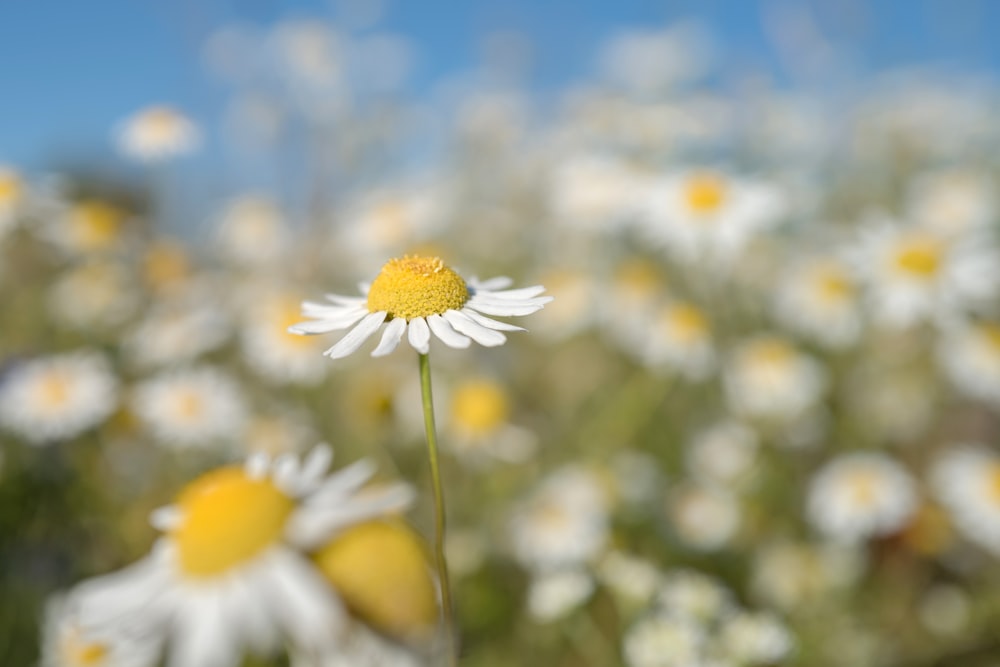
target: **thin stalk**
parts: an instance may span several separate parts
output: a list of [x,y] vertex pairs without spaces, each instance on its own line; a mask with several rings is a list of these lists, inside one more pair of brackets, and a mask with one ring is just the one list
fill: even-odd
[[432,480],[435,509],[435,534],[434,547],[436,564],[441,590],[442,604],[449,662],[453,667],[456,663],[457,648],[455,638],[455,625],[445,548],[445,539],[446,521],[443,488],[441,480],[431,385],[429,358],[428,354],[419,354],[419,362],[425,430]]

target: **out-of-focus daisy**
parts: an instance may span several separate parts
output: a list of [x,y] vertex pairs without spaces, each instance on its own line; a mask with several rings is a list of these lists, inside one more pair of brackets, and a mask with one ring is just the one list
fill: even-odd
[[48,303],[53,319],[71,328],[85,331],[122,324],[134,311],[139,302],[139,294],[135,289],[134,280],[125,267],[117,263],[104,261],[94,261],[77,266],[58,279],[49,292]]
[[326,376],[327,366],[318,359],[327,345],[320,339],[291,334],[288,327],[301,320],[299,301],[286,291],[272,291],[268,294],[256,296],[247,307],[240,339],[243,356],[249,366],[264,378],[279,384],[316,385]]
[[712,171],[704,171],[668,176],[648,186],[641,203],[639,217],[643,232],[655,242],[661,243],[672,255],[685,262],[709,261],[720,265],[735,258],[750,240],[779,221],[784,212],[785,202],[779,190],[773,186]]
[[600,481],[593,472],[575,466],[567,466],[559,469],[546,478],[526,502],[516,509],[509,526],[514,554],[521,563],[531,569],[542,570],[576,566],[588,562],[597,556],[606,544],[609,520],[606,494]]
[[1000,555],[1000,456],[992,450],[978,444],[968,444],[955,447],[945,453],[935,464],[931,472],[931,480],[935,493],[948,510],[957,528],[965,538],[985,548],[995,554]]
[[344,218],[345,224],[335,234],[334,240],[338,248],[350,248],[350,259],[366,266],[398,251],[403,248],[410,248],[427,242],[446,217],[449,197],[445,184],[430,183],[420,187],[401,187],[380,189],[366,192],[356,201],[348,205]]
[[697,623],[668,614],[656,612],[640,620],[628,629],[624,637],[624,656],[627,667],[685,667],[704,664],[704,652],[708,639],[703,628]]
[[666,577],[657,593],[656,601],[657,607],[673,616],[702,624],[711,623],[732,610],[735,604],[732,593],[717,580],[705,574],[691,570],[675,570]]
[[610,551],[599,563],[597,573],[601,583],[619,597],[633,604],[646,604],[661,585],[663,576],[656,566],[644,559],[630,555],[620,551]]
[[794,331],[831,348],[845,347],[855,342],[860,335],[862,326],[858,286],[848,266],[834,259],[815,259],[798,263],[780,282],[776,302],[777,315],[785,325]]
[[8,166],[0,165],[0,239],[2,239],[13,226],[26,198],[26,186],[19,172]]
[[911,217],[922,227],[950,236],[959,235],[981,231],[996,220],[997,208],[997,194],[989,176],[985,173],[966,168],[952,168],[926,173],[915,179],[910,189],[907,207]]
[[211,289],[205,289],[201,286],[193,286],[189,289],[175,292],[168,297],[156,302],[139,322],[126,333],[124,344],[125,351],[130,361],[143,368],[182,364],[220,347],[230,337],[231,329],[228,313],[215,302],[216,296]]
[[481,465],[490,459],[515,463],[527,461],[534,453],[536,448],[536,439],[532,432],[509,423],[511,407],[509,395],[502,385],[490,379],[481,378],[463,381],[447,389],[450,410],[446,411],[450,437],[446,440],[447,444],[457,454],[472,465]]
[[688,466],[695,475],[707,481],[730,485],[746,474],[755,462],[759,443],[757,433],[746,425],[734,420],[726,420],[704,429],[694,435],[687,448],[687,458]]
[[736,348],[725,370],[724,381],[727,398],[734,411],[747,417],[784,420],[797,417],[817,403],[826,385],[825,373],[820,365],[808,356],[798,351],[788,340],[775,336],[758,336],[742,343]]
[[946,331],[939,345],[938,355],[944,369],[956,387],[966,395],[988,402],[994,405],[1000,405],[1000,322],[990,321],[957,324]]
[[89,198],[61,205],[59,211],[48,218],[45,225],[38,226],[38,233],[63,252],[71,256],[105,253],[120,249],[127,229],[129,214],[116,204],[100,199]]
[[380,488],[361,488],[375,471],[363,461],[328,476],[332,452],[320,445],[302,460],[288,455],[272,460],[262,455],[251,456],[243,466],[229,466],[210,471],[183,488],[175,504],[154,511],[150,521],[165,534],[146,558],[116,575],[120,580],[89,602],[95,618],[112,627],[127,618],[168,641],[167,664],[173,667],[235,667],[246,653],[267,656],[288,640],[301,651],[311,653],[335,646],[346,621],[342,601],[303,552],[358,523],[404,509],[413,497],[408,487],[396,484]]
[[283,257],[289,243],[287,224],[281,211],[273,201],[265,197],[246,195],[229,202],[219,217],[217,235],[217,242],[222,256],[238,264],[250,266],[261,265],[276,261]]
[[675,301],[660,309],[652,318],[639,349],[640,355],[645,363],[656,369],[669,369],[692,381],[705,380],[715,369],[716,357],[712,342],[710,325],[706,312],[689,302]]
[[864,559],[855,546],[835,543],[819,545],[781,541],[764,544],[755,558],[751,587],[758,598],[783,610],[791,610],[802,605],[813,605],[829,598],[831,593],[853,584],[864,571]]
[[905,328],[923,321],[946,322],[967,308],[983,304],[996,297],[1000,286],[1000,255],[988,239],[975,235],[967,234],[956,238],[929,231],[882,222],[873,224],[858,253],[858,268],[867,276],[870,287],[872,314],[876,320],[890,327]]
[[971,614],[970,595],[957,585],[945,584],[938,584],[931,587],[926,593],[922,595],[919,603],[918,616],[923,626],[932,633],[941,637],[955,636],[968,626]]
[[100,586],[99,579],[85,582],[68,594],[55,596],[46,604],[41,647],[41,667],[153,667],[158,664],[160,647],[159,642],[152,638],[144,636],[126,624],[97,628],[90,627],[86,618],[81,617],[78,599],[89,588]]
[[30,443],[38,445],[74,437],[105,420],[116,408],[118,397],[118,382],[105,358],[97,352],[80,351],[35,359],[15,366],[6,375],[0,387],[0,424]]
[[141,162],[157,162],[190,153],[197,149],[200,142],[200,133],[197,126],[178,110],[167,106],[152,106],[141,110],[126,119],[117,130],[117,142],[119,150],[126,156]]
[[584,603],[592,594],[595,587],[593,579],[585,570],[574,568],[543,572],[535,575],[529,586],[528,595],[528,612],[534,619],[544,622],[550,622],[565,616]]
[[773,614],[762,612],[748,612],[742,611],[728,617],[723,622],[720,630],[724,656],[738,665],[767,665],[778,664],[791,652],[793,645],[792,637],[786,626]]
[[273,456],[302,451],[317,441],[316,433],[307,414],[294,408],[278,408],[263,412],[257,410],[247,421],[242,440],[248,453],[260,452]]
[[556,223],[560,226],[604,233],[619,229],[633,211],[637,192],[637,186],[641,181],[637,173],[617,160],[591,156],[566,158],[556,167],[550,188],[550,207]]
[[883,454],[870,452],[841,455],[827,463],[812,480],[806,508],[809,520],[822,532],[833,539],[848,542],[891,534],[902,529],[916,510],[917,498],[915,487],[910,475],[898,464]]
[[290,667],[431,667],[433,663],[430,663],[419,654],[408,647],[369,630],[363,623],[354,622],[349,624],[337,646],[318,656],[293,655]]
[[721,548],[730,541],[740,526],[741,516],[739,502],[731,493],[720,487],[716,487],[705,484],[690,484],[679,487],[671,494],[668,512],[670,516],[672,525],[680,538],[688,545],[697,549],[709,551]]
[[553,298],[539,295],[545,290],[540,286],[509,290],[510,278],[496,278],[486,281],[466,280],[435,257],[404,256],[386,263],[374,282],[360,285],[363,297],[326,296],[329,304],[304,302],[302,314],[315,319],[290,326],[289,332],[303,335],[316,334],[351,328],[347,335],[324,353],[332,359],[346,357],[355,351],[386,322],[385,330],[372,356],[391,354],[406,333],[409,344],[422,355],[428,353],[431,333],[451,348],[467,348],[473,340],[487,347],[501,345],[507,340],[502,331],[523,330],[518,327],[492,319],[486,315],[510,316],[532,314]]
[[601,311],[602,322],[612,337],[626,350],[641,348],[651,324],[657,306],[663,299],[665,291],[665,277],[660,266],[647,260],[639,258],[631,258],[615,266],[607,288],[607,295],[598,299],[609,306]]
[[584,271],[571,268],[561,268],[544,273],[542,279],[555,299],[551,305],[537,315],[532,331],[553,341],[564,340],[596,324],[597,319],[594,304],[599,301],[600,288],[593,277]]
[[171,370],[143,381],[133,389],[132,406],[136,414],[160,443],[177,448],[204,447],[223,442],[233,442],[241,434],[247,414],[242,393],[232,378],[223,371],[213,367],[204,366]]
[[141,271],[145,282],[155,293],[167,293],[181,290],[188,284],[193,272],[189,255],[185,247],[176,241],[164,239],[158,239],[148,244],[141,261]]

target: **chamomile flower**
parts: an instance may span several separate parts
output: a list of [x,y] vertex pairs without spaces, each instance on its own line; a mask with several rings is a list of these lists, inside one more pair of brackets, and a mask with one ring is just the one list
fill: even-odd
[[231,442],[239,436],[245,422],[247,413],[242,394],[234,380],[222,370],[207,366],[174,369],[145,380],[134,388],[131,405],[141,421],[161,444],[178,448],[203,447],[222,442]]
[[891,534],[902,529],[917,509],[917,494],[911,477],[901,466],[883,454],[870,452],[843,455],[827,463],[812,480],[806,508],[809,519],[821,532],[838,541],[852,542]]
[[942,366],[956,387],[964,394],[1000,406],[1000,322],[988,321],[975,323],[963,323],[949,328],[945,333],[939,345],[939,356]]
[[167,664],[171,667],[235,667],[245,653],[271,655],[287,641],[304,653],[315,654],[334,648],[348,621],[343,603],[315,565],[303,554],[360,522],[403,510],[413,498],[410,489],[403,485],[362,489],[375,470],[365,461],[328,475],[332,450],[321,445],[302,459],[288,455],[271,460],[262,454],[249,457],[244,465],[228,466],[208,472],[183,489],[174,504],[155,511],[150,520],[164,534],[148,557],[116,575],[120,580],[91,601],[91,617],[111,627],[127,618],[167,641]]
[[924,229],[903,227],[884,222],[879,226],[874,226],[858,252],[859,269],[865,272],[870,283],[872,314],[881,323],[892,328],[906,328],[923,321],[946,322],[967,308],[985,303],[996,296],[1000,287],[1000,256],[993,244],[986,239],[972,234],[954,237]]
[[383,356],[394,351],[405,334],[410,345],[421,354],[428,353],[431,333],[451,348],[467,348],[473,340],[488,347],[501,345],[507,340],[502,331],[524,330],[518,327],[492,319],[486,315],[514,316],[532,314],[551,301],[551,297],[539,296],[545,289],[541,286],[508,290],[511,280],[498,277],[487,281],[466,280],[436,257],[405,256],[388,261],[372,283],[361,285],[362,297],[327,296],[328,304],[304,302],[302,314],[315,319],[290,326],[289,331],[301,335],[319,334],[351,328],[347,335],[324,353],[332,359],[343,358],[353,353],[386,322],[385,331],[371,356]]
[[620,344],[624,350],[641,348],[649,330],[658,303],[662,300],[665,289],[665,277],[661,268],[655,263],[639,258],[631,258],[616,266],[608,285],[606,295],[598,300],[609,305],[601,314],[602,323],[612,338]]
[[260,266],[280,259],[288,247],[290,240],[286,222],[281,211],[275,203],[269,199],[261,196],[247,195],[229,202],[221,214],[218,223],[217,238],[220,254],[229,260],[241,265],[252,266]]
[[549,622],[565,616],[584,603],[592,595],[595,588],[594,580],[584,569],[572,568],[539,573],[532,579],[528,592],[528,612],[536,621]]
[[956,447],[945,453],[935,464],[931,472],[932,485],[937,496],[948,510],[962,535],[996,555],[1000,555],[1000,455],[982,445],[969,444]]
[[158,162],[193,152],[197,148],[200,141],[200,133],[196,125],[179,111],[167,106],[151,106],[137,112],[125,120],[116,132],[118,147],[125,156],[141,162]]
[[429,667],[429,663],[421,655],[407,647],[368,629],[364,624],[355,622],[348,625],[343,638],[335,648],[326,651],[318,657],[308,656],[292,656],[291,667]]
[[756,462],[759,439],[755,431],[743,423],[733,420],[727,420],[712,425],[696,433],[691,440],[687,449],[687,463],[690,470],[699,478],[724,485],[730,485],[746,475]]
[[670,499],[669,513],[674,527],[678,534],[685,543],[696,549],[707,551],[712,551],[723,547],[730,541],[740,526],[741,520],[740,504],[733,495],[722,487],[705,484],[693,484],[682,486],[676,489]]
[[649,324],[639,349],[640,355],[645,363],[654,369],[672,371],[691,381],[706,380],[715,370],[716,356],[712,342],[710,324],[706,313],[694,304],[681,301],[675,301],[659,309]]
[[700,667],[705,664],[703,655],[708,639],[703,628],[697,623],[665,613],[657,612],[642,619],[629,628],[624,638],[624,651],[625,661],[628,667]]
[[516,463],[529,460],[536,450],[537,440],[531,432],[510,423],[511,400],[505,388],[498,382],[484,378],[463,381],[449,388],[446,393],[451,409],[447,412],[449,437],[447,443],[461,459],[474,466],[483,465],[491,459]]
[[142,368],[147,368],[176,365],[188,362],[221,346],[230,337],[231,327],[228,314],[214,302],[217,297],[212,290],[197,285],[172,293],[169,297],[156,301],[140,321],[125,334],[124,347],[126,354],[130,361]]
[[997,194],[988,174],[965,168],[952,168],[926,173],[915,179],[908,196],[908,209],[912,217],[923,227],[948,235],[958,235],[982,230],[995,221],[997,210]]
[[810,357],[798,351],[791,342],[776,336],[759,336],[741,343],[734,352],[724,375],[725,390],[730,404],[738,414],[754,418],[785,420],[793,419],[800,416],[817,403],[826,385],[826,378],[822,367]]
[[575,566],[589,561],[596,557],[606,544],[609,518],[606,496],[599,479],[592,473],[580,467],[571,466],[559,469],[546,478],[526,502],[516,509],[509,526],[514,555],[523,565],[536,570],[543,570]]
[[762,612],[751,612],[741,611],[730,616],[723,621],[721,629],[721,640],[725,657],[738,665],[768,665],[780,663],[791,652],[793,645],[792,636],[784,624],[773,614]]
[[663,576],[653,563],[641,558],[619,551],[611,551],[599,563],[597,574],[602,584],[619,597],[631,603],[646,604],[661,585]]
[[643,198],[639,215],[642,231],[655,242],[662,244],[671,255],[684,262],[708,261],[720,265],[735,258],[756,235],[776,224],[783,214],[786,204],[780,191],[772,185],[729,176],[720,172],[700,171],[666,177],[648,186]]
[[277,384],[314,385],[322,381],[326,374],[326,364],[317,363],[317,358],[323,351],[325,344],[321,339],[300,336],[289,333],[289,327],[300,320],[299,301],[291,295],[278,289],[262,296],[258,296],[248,305],[241,333],[241,347],[246,363],[262,377]]
[[158,664],[160,646],[158,642],[137,632],[126,624],[97,628],[90,627],[87,620],[80,612],[79,597],[100,584],[98,579],[85,582],[68,594],[55,596],[46,605],[41,647],[41,667],[153,667]]
[[134,286],[134,280],[125,267],[117,263],[99,260],[85,263],[72,269],[57,280],[48,293],[48,305],[54,320],[70,328],[84,331],[121,324],[133,313],[139,302],[139,295]]
[[619,229],[632,210],[640,180],[638,175],[619,161],[595,156],[581,156],[564,159],[555,170],[550,188],[550,207],[556,222],[565,227],[595,231],[606,231]]
[[0,425],[32,444],[39,445],[72,438],[104,421],[114,410],[118,401],[118,381],[104,356],[92,351],[80,351],[40,358],[17,365],[9,372],[0,385]]
[[776,301],[777,315],[790,329],[830,348],[842,348],[855,342],[860,335],[862,325],[859,298],[859,287],[847,265],[834,259],[811,259],[797,264],[781,282]]
[[14,225],[26,199],[26,186],[22,177],[17,171],[10,167],[0,164],[0,238],[1,240]]

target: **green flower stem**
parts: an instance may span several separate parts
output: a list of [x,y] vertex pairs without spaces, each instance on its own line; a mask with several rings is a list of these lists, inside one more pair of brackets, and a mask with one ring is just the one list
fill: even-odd
[[441,481],[432,394],[429,358],[428,354],[419,354],[419,361],[425,429],[432,479],[435,509],[435,557],[440,583],[445,630],[450,665],[455,665],[457,650],[455,639],[455,623],[445,551],[445,539],[446,521],[443,488]]

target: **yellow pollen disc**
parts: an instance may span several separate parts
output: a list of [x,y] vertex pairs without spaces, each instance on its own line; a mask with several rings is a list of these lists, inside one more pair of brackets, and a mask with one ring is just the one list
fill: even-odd
[[660,271],[654,264],[641,260],[634,260],[620,266],[615,274],[616,282],[623,288],[635,294],[644,295],[655,293],[663,288],[663,277]]
[[455,391],[452,400],[452,415],[458,425],[475,434],[488,434],[506,422],[509,414],[508,398],[502,388],[495,383],[483,380],[464,383]]
[[1000,324],[994,323],[988,323],[980,326],[980,330],[984,339],[993,350],[1000,353]]
[[98,201],[84,201],[74,207],[71,219],[74,233],[81,247],[88,250],[94,250],[107,247],[117,237],[124,215],[121,210],[106,203]]
[[532,514],[534,519],[542,526],[553,531],[557,531],[565,528],[569,522],[569,515],[566,510],[560,503],[549,501],[545,501],[536,506]]
[[899,247],[894,258],[896,268],[902,272],[918,278],[932,278],[939,272],[942,261],[943,248],[941,243],[935,240],[926,238],[915,238],[906,242]]
[[991,498],[995,504],[1000,505],[1000,463],[993,463],[988,471],[990,486],[990,494]]
[[97,642],[83,642],[80,632],[74,628],[62,641],[61,652],[63,659],[63,663],[69,667],[98,667],[104,663],[109,654],[107,646]]
[[182,247],[170,242],[158,242],[149,250],[144,258],[144,274],[147,281],[154,289],[161,289],[177,283],[183,279],[190,273],[189,264],[186,253]]
[[764,365],[773,366],[784,366],[791,362],[795,355],[794,349],[782,340],[776,339],[768,339],[754,342],[749,349],[749,357],[753,362]]
[[694,212],[700,214],[710,214],[719,210],[725,202],[727,195],[727,188],[725,183],[719,176],[709,174],[691,176],[686,182],[684,195],[688,207]]
[[425,549],[419,537],[403,522],[396,520],[381,520],[358,524],[341,533],[313,556],[319,569],[354,614],[381,632],[400,639],[426,638],[433,631],[438,619],[437,594]]
[[852,297],[854,290],[854,286],[848,275],[841,268],[834,266],[827,266],[817,270],[815,275],[816,285],[821,299],[828,302],[837,302],[844,301]]
[[696,342],[704,337],[708,329],[708,321],[700,309],[688,304],[679,304],[669,308],[666,314],[666,324],[672,337],[682,342],[689,343]]
[[141,117],[139,121],[144,132],[147,132],[149,137],[160,140],[167,141],[172,140],[180,125],[180,118],[178,114],[168,107],[154,107],[147,110]]
[[180,526],[171,533],[177,547],[179,564],[184,573],[193,577],[209,577],[218,575],[251,559],[265,549],[281,539],[287,519],[294,507],[294,501],[281,491],[268,479],[249,479],[242,467],[233,466],[212,471],[192,482],[180,494],[177,504],[183,516]]
[[204,412],[204,402],[202,396],[195,392],[191,391],[182,391],[175,397],[175,408],[177,417],[186,421],[193,421],[201,418]]
[[50,372],[45,375],[38,384],[38,397],[41,403],[45,408],[52,409],[57,409],[61,407],[69,400],[70,394],[70,383],[63,373],[56,372]]
[[852,474],[848,481],[849,491],[852,498],[856,504],[862,507],[869,507],[874,503],[877,497],[878,480],[877,476],[868,471],[857,471]]
[[16,201],[20,197],[22,190],[22,186],[20,178],[16,174],[10,173],[4,173],[0,172],[0,204]]
[[408,321],[413,318],[441,314],[451,309],[459,309],[467,302],[469,295],[465,281],[437,257],[405,256],[388,261],[371,285],[368,296],[367,304],[369,312],[386,311],[389,318],[402,318]]

